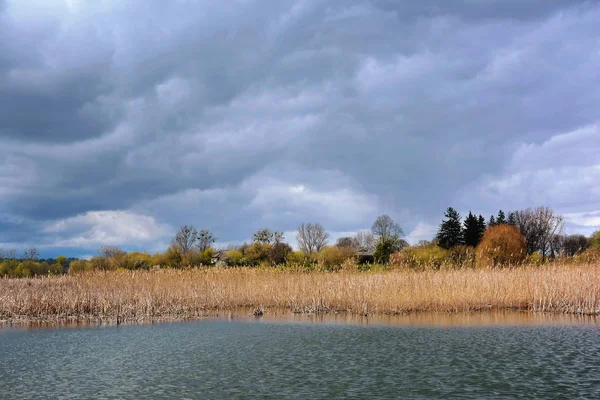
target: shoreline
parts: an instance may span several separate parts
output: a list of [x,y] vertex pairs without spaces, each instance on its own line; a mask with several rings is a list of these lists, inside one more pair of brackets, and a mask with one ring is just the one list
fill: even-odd
[[9,319],[0,319],[0,329],[38,329],[137,326],[159,325],[203,321],[209,320],[220,321],[279,323],[299,323],[349,325],[445,327],[524,326],[522,325],[541,326],[570,325],[600,325],[600,314],[581,314],[508,309],[495,309],[449,312],[416,311],[397,314],[354,314],[347,311],[336,311],[321,313],[300,313],[285,309],[265,310],[262,316],[253,315],[253,308],[238,309],[222,310],[194,316],[167,316],[120,320],[95,316],[43,317],[36,318],[19,316]]
[[176,321],[211,317],[249,315],[347,315],[372,318],[378,316],[399,317],[424,313],[453,314],[467,313],[474,314],[506,312],[563,315],[600,315],[600,265],[554,265],[538,268],[529,266],[510,269],[472,269],[420,271],[394,270],[378,272],[345,271],[337,272],[306,272],[243,268],[229,269],[222,268],[177,270],[88,272],[74,275],[19,279],[0,279],[0,320],[15,324],[20,321],[65,322],[91,321],[100,323],[113,321],[117,324],[128,322]]

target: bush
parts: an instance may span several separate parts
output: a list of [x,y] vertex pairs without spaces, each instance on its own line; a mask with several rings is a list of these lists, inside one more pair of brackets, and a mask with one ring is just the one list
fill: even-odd
[[93,265],[91,262],[84,260],[73,260],[69,265],[69,274],[77,274],[85,271],[89,271],[93,269]]
[[126,255],[123,267],[127,269],[134,270],[142,269],[145,270],[149,270],[152,265],[152,258],[149,254],[145,253],[137,252],[133,252]]
[[289,264],[304,264],[307,258],[304,252],[299,250],[295,251],[293,251],[288,254],[286,262]]
[[241,251],[237,250],[229,250],[225,255],[225,261],[228,266],[238,266],[242,265],[243,258],[243,254]]
[[28,262],[24,263],[19,263],[18,265],[11,275],[13,276],[11,277],[23,278],[30,277],[31,275],[31,270],[28,268],[32,265]]
[[165,253],[157,255],[155,262],[162,267],[180,268],[182,265],[183,259],[181,254],[177,248],[173,246],[170,246]]
[[589,242],[589,248],[594,249],[600,251],[600,229],[599,231],[595,231],[591,236]]
[[95,270],[103,270],[101,271],[115,270],[119,267],[118,266],[112,259],[100,256],[95,256],[89,261],[92,263],[94,271]]
[[600,250],[595,248],[590,248],[583,252],[584,253],[579,254],[574,257],[574,261],[577,263],[594,264],[596,264],[600,262]]
[[249,246],[246,250],[244,256],[245,260],[247,264],[255,266],[265,262],[269,261],[269,257],[272,246],[268,244],[264,244],[256,242]]
[[540,266],[543,262],[543,256],[538,252],[536,252],[531,254],[526,257],[526,263],[529,265]]
[[215,254],[214,249],[210,248],[207,248],[203,251],[198,254],[200,262],[200,265],[207,266],[212,265],[213,263],[213,259]]
[[288,243],[275,243],[271,248],[269,256],[270,260],[273,265],[281,265],[285,263],[289,254],[292,252],[292,248]]
[[59,275],[64,273],[64,268],[62,264],[56,263],[55,264],[49,265],[48,272],[48,274],[53,275]]
[[416,247],[407,247],[398,252],[395,253],[390,256],[390,263],[394,266],[406,267],[414,270],[433,269],[439,269],[448,262],[448,250],[443,249],[436,245],[430,244]]
[[0,277],[3,276],[16,277],[16,271],[19,265],[18,261],[14,259],[9,259],[11,260],[4,260],[0,265]]
[[447,257],[447,261],[450,266],[456,268],[461,268],[466,267],[471,268],[475,266],[475,256],[476,252],[474,247],[462,245],[458,245],[448,250]]
[[327,246],[321,249],[317,255],[317,262],[320,267],[326,270],[332,271],[333,270],[339,270],[345,261],[351,258],[355,255],[355,250],[348,247]]
[[390,256],[395,252],[397,252],[401,248],[398,240],[390,239],[392,240],[387,240],[379,241],[376,246],[373,255],[374,259],[379,263],[384,264],[388,264],[390,260]]
[[476,262],[478,267],[487,267],[506,266],[520,264],[525,260],[527,253],[527,245],[524,237],[516,227],[508,225],[498,225],[487,228],[481,241],[476,250]]

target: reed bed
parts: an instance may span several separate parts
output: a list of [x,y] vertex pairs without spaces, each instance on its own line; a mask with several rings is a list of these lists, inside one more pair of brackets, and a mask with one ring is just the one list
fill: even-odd
[[162,319],[188,319],[243,309],[258,309],[268,313],[277,310],[306,313],[344,312],[357,315],[394,314],[417,312],[462,312],[486,310],[517,310],[595,315],[600,313],[600,265],[553,265],[541,267],[522,267],[506,269],[415,271],[397,270],[378,272],[345,271],[337,272],[301,272],[272,269],[222,268],[175,270],[89,272],[76,275],[21,279],[0,278],[0,321],[47,321],[51,320],[90,321],[144,321]]

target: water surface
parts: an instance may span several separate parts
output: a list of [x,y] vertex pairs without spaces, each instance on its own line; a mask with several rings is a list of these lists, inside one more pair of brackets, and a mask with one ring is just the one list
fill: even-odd
[[600,327],[594,323],[507,325],[436,326],[432,324],[391,326],[330,323],[326,324],[207,320],[203,321],[167,324],[77,328],[31,329],[0,329],[0,398],[299,398],[528,398],[600,398]]

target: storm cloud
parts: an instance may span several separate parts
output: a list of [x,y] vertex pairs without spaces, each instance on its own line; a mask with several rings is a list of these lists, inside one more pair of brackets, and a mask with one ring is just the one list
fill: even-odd
[[0,0],[0,248],[39,246],[43,254],[89,254],[104,244],[151,251],[164,249],[175,229],[185,223],[214,231],[220,243],[241,242],[263,227],[285,231],[290,242],[299,222],[321,222],[334,237],[368,228],[377,216],[387,212],[402,225],[410,241],[431,238],[446,206],[484,214],[545,204],[566,215],[568,233],[588,233],[600,227],[600,73],[600,1],[487,0],[435,0],[416,2],[377,0],[313,1],[164,1]]

